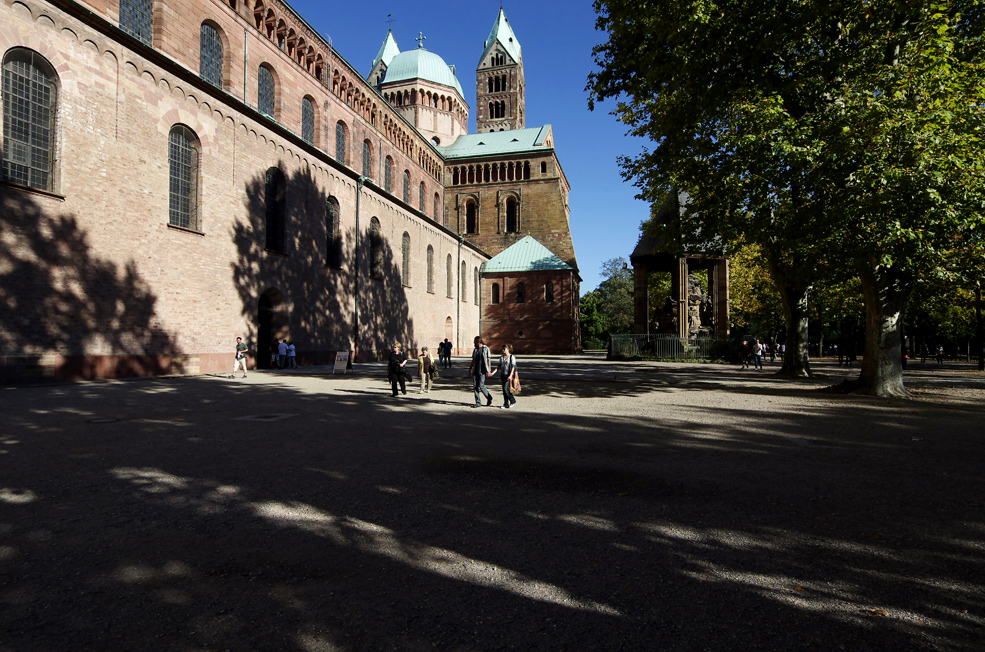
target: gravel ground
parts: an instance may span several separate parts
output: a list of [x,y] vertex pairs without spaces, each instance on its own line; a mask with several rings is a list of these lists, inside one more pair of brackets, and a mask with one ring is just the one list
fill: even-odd
[[515,410],[473,409],[461,359],[430,394],[391,398],[379,364],[358,364],[354,375],[333,376],[327,368],[252,374],[245,380],[205,376],[0,389],[0,651],[123,650],[456,651],[527,650],[984,650],[985,642],[985,376],[968,366],[910,365],[906,380],[917,398],[906,402],[824,393],[851,371],[816,363],[818,379],[794,381],[718,365],[615,363],[587,357],[521,359],[524,387]]

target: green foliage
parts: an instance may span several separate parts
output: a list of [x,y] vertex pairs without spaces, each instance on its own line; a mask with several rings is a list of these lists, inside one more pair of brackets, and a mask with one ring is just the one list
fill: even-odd
[[634,319],[633,288],[633,272],[624,258],[619,257],[605,261],[602,265],[601,273],[605,280],[601,282],[596,291],[599,295],[601,310],[607,321],[607,330],[606,335],[613,333],[633,333]]
[[602,309],[602,300],[597,290],[582,295],[580,302],[580,323],[582,339],[584,348],[600,348],[595,346],[590,346],[590,342],[603,342],[607,339],[608,329],[608,321]]

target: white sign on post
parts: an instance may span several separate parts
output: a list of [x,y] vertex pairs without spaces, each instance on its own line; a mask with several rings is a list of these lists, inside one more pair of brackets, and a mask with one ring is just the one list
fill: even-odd
[[337,352],[333,370],[333,376],[335,372],[341,370],[344,374],[346,373],[349,357],[349,351],[341,352],[343,351]]

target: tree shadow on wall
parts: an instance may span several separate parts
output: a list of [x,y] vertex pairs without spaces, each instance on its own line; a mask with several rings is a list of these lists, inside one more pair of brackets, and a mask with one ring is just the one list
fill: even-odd
[[87,233],[73,215],[51,215],[26,192],[0,185],[0,312],[0,355],[5,359],[0,368],[0,382],[46,379],[65,380],[182,373],[183,367],[175,341],[161,326],[155,310],[157,299],[131,259],[124,267],[96,255]]
[[[413,331],[409,308],[393,248],[383,238],[380,248],[381,274],[370,276],[370,215],[365,210],[360,217],[360,252],[356,261],[354,228],[340,229],[337,241],[329,238],[329,195],[319,188],[308,170],[282,176],[283,187],[268,193],[267,173],[257,173],[245,186],[245,201],[249,221],[235,223],[231,236],[240,256],[232,266],[233,279],[240,296],[244,318],[254,326],[252,348],[263,354],[277,337],[284,336],[296,345],[300,364],[324,364],[332,362],[335,351],[349,351],[356,339],[364,360],[381,356],[393,338],[405,342]],[[278,290],[285,303],[281,318],[276,316],[268,334],[263,333],[260,314],[261,297],[270,289]],[[268,218],[268,205],[277,202],[282,206],[283,237],[268,237],[268,228],[277,229],[277,217]],[[359,274],[358,285],[360,298],[357,328],[353,300],[356,284],[352,271],[357,268]],[[343,213],[339,220],[342,225],[354,222],[353,216]]]

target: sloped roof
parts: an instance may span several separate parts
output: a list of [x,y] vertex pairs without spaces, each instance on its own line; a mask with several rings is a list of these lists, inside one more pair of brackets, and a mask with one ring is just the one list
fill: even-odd
[[514,130],[465,134],[457,138],[452,144],[438,148],[447,159],[466,158],[490,155],[511,154],[539,151],[549,148],[543,144],[551,132],[552,128],[549,124],[541,127]]
[[484,49],[477,65],[481,65],[487,54],[497,41],[499,42],[515,62],[519,63],[522,55],[521,47],[501,7],[490,33],[484,44]]
[[419,48],[402,52],[393,57],[389,63],[382,83],[386,84],[415,79],[421,79],[453,88],[457,90],[460,97],[464,98],[464,92],[451,67],[438,55],[423,48]]
[[389,31],[378,53],[374,59],[370,68],[370,72],[375,69],[378,63],[382,60],[385,66],[389,66],[392,59],[400,53],[399,48],[391,31]]
[[495,273],[541,271],[566,270],[573,270],[573,268],[535,239],[529,235],[512,245],[482,265],[482,273]]

